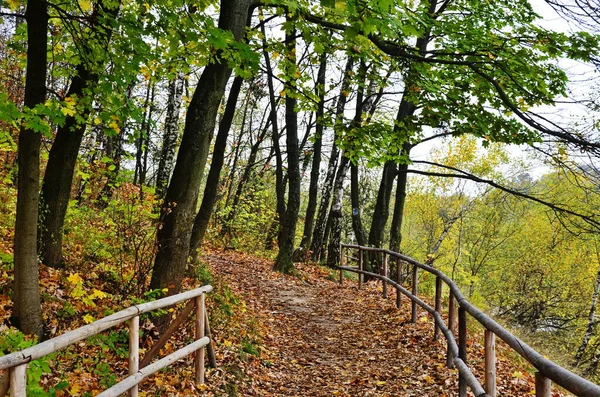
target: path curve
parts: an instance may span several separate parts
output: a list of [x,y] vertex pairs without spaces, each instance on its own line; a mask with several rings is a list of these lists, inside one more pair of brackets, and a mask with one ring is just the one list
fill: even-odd
[[[239,253],[224,252],[206,255],[205,259],[218,277],[223,277],[233,290],[239,293],[262,325],[261,365],[259,370],[251,375],[252,381],[239,390],[240,395],[251,396],[457,396],[457,371],[445,367],[446,344],[443,340],[433,341],[433,327],[431,318],[421,312],[416,324],[411,324],[408,300],[404,299],[404,307],[396,310],[393,299],[382,299],[374,283],[359,291],[355,281],[346,280],[343,286],[330,281],[329,270],[312,265],[299,265],[300,276],[285,276],[271,271],[270,267],[272,262]],[[498,387],[499,396],[522,396],[530,393],[532,380],[528,374],[514,379],[505,379]],[[474,343],[470,349],[479,350],[481,346]],[[500,365],[504,365],[504,358],[499,357]]]

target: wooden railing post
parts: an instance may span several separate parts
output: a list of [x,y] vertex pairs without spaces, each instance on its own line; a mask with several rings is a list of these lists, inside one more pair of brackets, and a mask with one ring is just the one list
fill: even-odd
[[496,361],[495,338],[495,334],[486,328],[485,333],[485,389],[487,394],[491,397],[496,397],[497,393],[496,386]]
[[[453,334],[455,333],[456,323],[455,297],[451,289],[449,294],[448,315],[448,327],[449,331]],[[451,351],[450,346],[448,343],[447,356],[447,360],[446,364],[448,368],[454,368],[453,357]]]
[[[418,288],[418,268],[417,266],[413,266],[412,281],[412,295],[417,298]],[[411,321],[412,323],[416,323],[417,319],[417,304],[413,299],[412,304],[411,317]]]
[[[133,375],[139,371],[139,316],[135,316],[129,320],[129,352],[128,371],[129,375]],[[129,395],[132,397],[138,397],[138,385],[134,385],[129,391]]]
[[26,372],[28,364],[22,364],[17,366],[10,369],[10,397],[26,397],[26,389],[27,377]]
[[[195,331],[196,340],[200,339],[205,336],[205,294],[201,294],[201,295],[195,298],[196,308],[196,333]],[[203,385],[205,381],[204,376],[205,369],[204,366],[204,357],[205,349],[201,348],[195,352],[195,374],[196,382]]]
[[536,397],[551,397],[551,381],[540,373],[536,371],[535,376],[535,393]]
[[[388,273],[388,258],[387,254],[383,251],[383,265],[381,270],[381,274],[385,277],[387,277]],[[386,281],[382,279],[382,283],[383,297],[386,298],[388,297],[388,286]]]
[[[459,305],[458,312],[458,338],[459,356],[466,365],[467,362],[467,323],[466,312],[465,308]],[[467,387],[466,380],[459,374],[459,397],[466,397],[467,393]]]
[[[363,250],[360,248],[359,247],[358,254],[358,267],[360,271],[364,270],[363,255]],[[358,276],[358,288],[361,289],[362,287],[363,279],[364,275],[361,273],[359,273]]]
[[[439,314],[441,310],[442,285],[442,280],[438,275],[436,278],[435,302],[435,312]],[[438,340],[439,339],[440,329],[437,323],[437,322],[434,321],[434,340]]]
[[[401,264],[400,260],[396,257],[396,282],[400,285],[402,285],[402,281]],[[396,307],[399,308],[401,307],[401,303],[402,297],[401,291],[398,289],[396,289]]]
[[[344,247],[341,243],[340,245],[340,267],[343,266],[345,265],[345,258],[344,251]],[[343,282],[343,270],[340,268],[339,273],[339,282],[342,286]]]

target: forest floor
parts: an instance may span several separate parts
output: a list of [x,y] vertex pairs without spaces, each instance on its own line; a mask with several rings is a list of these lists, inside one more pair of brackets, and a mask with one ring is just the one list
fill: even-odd
[[[215,277],[223,280],[244,302],[258,324],[258,359],[244,365],[244,376],[234,390],[244,396],[457,396],[457,371],[445,367],[446,347],[445,340],[433,341],[433,319],[421,310],[416,324],[410,323],[410,305],[405,297],[402,308],[396,310],[394,297],[382,298],[380,284],[370,283],[363,289],[358,290],[356,280],[345,279],[343,286],[333,280],[338,276],[328,269],[314,265],[297,265],[298,275],[288,276],[271,271],[272,261],[262,259],[232,251],[206,253],[204,257]],[[498,396],[520,396],[533,394],[534,378],[503,344],[498,344]],[[472,366],[478,378],[482,379],[483,336],[481,330],[470,330],[472,333],[468,350]],[[554,396],[562,395],[555,391]]]
[[[393,294],[387,299],[382,298],[380,283],[369,283],[359,290],[356,276],[338,284],[338,273],[314,264],[297,264],[297,275],[283,275],[271,270],[274,261],[234,251],[206,248],[201,262],[184,281],[181,290],[188,290],[210,282],[214,287],[207,300],[218,367],[207,371],[205,385],[194,383],[192,356],[187,357],[166,370],[157,373],[140,383],[140,396],[189,396],[193,395],[239,397],[252,396],[457,396],[457,371],[446,367],[446,345],[444,339],[433,341],[433,320],[422,310],[415,324],[410,322],[410,303],[404,297],[402,308],[396,309]],[[28,396],[71,396],[92,397],[127,376],[128,338],[126,323],[114,329],[71,346],[31,366]],[[119,298],[120,278],[108,279],[114,272],[92,263],[78,272],[40,267],[44,318],[51,338],[135,303],[132,298]],[[497,344],[498,365],[498,396],[523,396],[533,394],[534,382],[530,369],[503,344]],[[9,294],[11,282],[10,269],[6,262],[0,264],[0,355],[25,348],[31,343],[9,325],[11,306]],[[472,320],[469,324],[469,364],[479,380],[483,380],[483,333]],[[194,323],[191,317],[159,353],[164,356],[194,340]],[[147,351],[159,335],[148,316],[141,323],[140,352]]]

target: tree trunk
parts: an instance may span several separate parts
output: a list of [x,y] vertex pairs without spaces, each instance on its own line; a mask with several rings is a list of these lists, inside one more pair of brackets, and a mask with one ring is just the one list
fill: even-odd
[[589,342],[595,331],[597,323],[596,316],[596,310],[598,298],[600,291],[600,268],[599,268],[596,275],[594,287],[590,309],[588,317],[588,322],[584,336],[581,344],[578,349],[574,358],[574,365],[575,367],[579,366],[580,362],[588,346]]
[[313,230],[318,194],[322,143],[322,137],[324,129],[324,114],[325,80],[327,60],[327,54],[323,53],[320,59],[320,66],[318,72],[315,90],[318,98],[318,105],[316,113],[316,126],[312,157],[311,172],[309,188],[309,200],[307,206],[302,239],[298,251],[298,256],[304,260],[306,260]]
[[[63,266],[62,251],[62,243],[64,222],[71,191],[75,167],[79,151],[86,127],[86,123],[77,120],[87,120],[91,111],[92,97],[86,95],[86,90],[93,89],[98,80],[98,75],[93,72],[94,66],[89,65],[89,60],[78,65],[67,94],[66,98],[75,98],[80,106],[84,100],[81,112],[75,115],[66,117],[65,124],[57,129],[56,136],[49,153],[48,161],[42,184],[40,202],[41,203],[38,236],[39,252],[44,264],[57,268]],[[105,49],[108,45],[112,32],[112,26],[109,22],[104,26],[98,26],[101,15],[116,18],[119,11],[119,5],[111,9],[102,2],[91,17],[92,28],[95,32],[100,46]],[[91,48],[91,41],[84,41],[84,52],[90,55],[98,49]]]
[[359,196],[358,170],[358,166],[352,163],[351,168],[351,194],[352,216],[352,224],[354,233],[357,240],[357,244],[363,246],[367,244],[367,237],[366,232],[362,224],[360,203]]
[[344,74],[336,109],[336,120],[334,128],[334,140],[327,171],[326,177],[322,187],[322,194],[310,246],[311,258],[314,261],[320,261],[323,252],[325,239],[325,231],[327,224],[328,214],[333,186],[335,178],[339,154],[339,150],[335,142],[338,137],[338,126],[342,121],[347,99],[346,95],[349,90],[351,81],[351,74],[354,63],[353,58],[349,57],[345,66]]
[[[288,198],[284,220],[280,222],[280,227],[279,252],[274,264],[274,270],[286,273],[290,273],[294,270],[293,261],[293,254],[298,213],[300,204],[300,170],[297,113],[296,109],[296,87],[295,80],[287,80],[285,84],[285,89],[288,93],[285,100],[286,106],[286,111],[285,115],[287,132],[286,137],[288,176]],[[285,41],[287,56],[289,64],[286,73],[287,76],[294,76],[296,69],[296,29],[292,29],[286,33]],[[287,23],[294,23],[288,19]]]
[[[43,332],[42,323],[37,250],[37,229],[39,202],[40,158],[41,134],[22,126],[19,134],[18,151],[18,188],[14,246],[14,307],[11,321],[16,327],[26,334],[34,334],[41,338]],[[27,23],[27,61],[24,104],[29,110],[45,102],[46,92],[47,30],[48,24],[47,3],[40,0],[29,0],[25,16]]]
[[183,73],[178,72],[176,76],[170,81],[168,89],[169,93],[164,127],[162,148],[161,150],[156,180],[156,193],[158,198],[163,198],[165,194],[172,168],[179,131],[179,117],[184,86],[184,78]]
[[155,89],[156,85],[152,77],[148,82],[146,97],[144,103],[144,117],[136,141],[136,165],[134,175],[134,184],[140,185],[140,195],[143,199],[142,189],[146,179],[146,171],[147,173],[145,157],[147,159],[148,148],[148,144],[150,141],[150,136],[155,97]]
[[216,199],[219,185],[220,175],[224,161],[224,156],[228,137],[231,127],[243,81],[242,77],[236,76],[232,84],[224,113],[219,125],[219,129],[215,140],[211,165],[205,187],[201,205],[195,219],[191,237],[190,248],[190,255],[193,259],[193,263],[198,261],[198,251],[202,243],[213,209]]
[[[245,100],[245,102],[239,135],[234,156],[233,165],[231,168],[229,176],[229,185],[225,203],[225,207],[229,209],[222,223],[221,234],[223,236],[228,235],[230,239],[230,225],[232,218],[232,214],[234,211],[234,207],[239,199],[237,195],[239,188],[239,183],[235,194],[232,195],[235,178],[234,177],[237,172],[237,162],[242,150],[242,140],[247,130],[249,134],[248,142],[251,140],[252,124],[252,117],[253,111],[250,112],[250,124],[246,130],[246,124],[248,117],[248,110],[250,107],[250,92],[248,91]],[[230,207],[230,202],[233,197],[234,203]]]
[[254,168],[259,149],[265,137],[269,127],[269,119],[267,123],[258,136],[256,142],[251,146],[249,156],[243,172],[238,183],[231,207],[231,210],[229,211],[225,222],[230,227],[235,218],[240,199],[242,195],[245,185],[250,179],[253,168]]
[[344,182],[348,167],[350,163],[348,158],[342,154],[342,158],[335,182],[334,191],[334,197],[332,203],[330,215],[331,219],[331,236],[328,248],[327,265],[334,268],[340,261],[340,248],[342,224],[343,213],[342,208],[344,188]]
[[272,136],[273,147],[275,155],[276,167],[275,171],[276,181],[276,210],[277,216],[270,228],[265,243],[265,249],[271,250],[273,245],[272,241],[274,235],[280,236],[280,233],[277,233],[278,226],[284,220],[286,208],[285,203],[285,186],[283,180],[283,168],[282,157],[279,143],[280,133],[278,128],[277,111],[277,101],[275,95],[273,80],[273,72],[270,61],[270,57],[267,49],[266,32],[264,24],[261,24],[261,31],[263,38],[263,55],[265,62],[265,67],[266,71],[271,112]]
[[[153,268],[150,290],[168,288],[168,294],[179,292],[186,267],[198,193],[216,121],[219,106],[232,70],[226,66],[226,60],[218,60],[220,54],[217,54],[217,61],[206,66],[203,71],[189,106],[181,144],[176,163],[166,194],[165,202],[161,211],[161,226],[157,233],[158,250]],[[248,19],[250,0],[227,1],[223,0],[220,8],[219,29],[230,30],[237,41],[241,39]]]
[[[408,164],[400,164],[398,168],[398,176],[396,190],[394,210],[391,226],[390,235],[390,250],[396,252],[400,252],[401,238],[402,240],[401,228],[406,197],[407,185],[407,174]],[[410,149],[407,149],[405,154],[409,155]]]

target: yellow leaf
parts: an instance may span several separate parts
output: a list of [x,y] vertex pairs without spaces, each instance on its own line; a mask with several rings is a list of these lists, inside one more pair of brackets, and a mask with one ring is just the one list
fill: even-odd
[[98,125],[102,123],[101,119],[97,117],[95,117],[94,120],[94,124]]
[[71,284],[75,285],[83,282],[83,280],[78,273],[72,273],[67,277],[67,281]]
[[73,396],[79,396],[80,394],[81,387],[79,384],[75,384],[70,388],[69,393]]
[[19,0],[7,0],[9,7],[12,11],[15,11],[19,10],[21,3]]
[[88,0],[78,0],[79,7],[80,7],[82,11],[86,13],[91,11],[91,2]]
[[118,124],[114,121],[112,121],[108,126],[112,129],[118,134],[120,132],[120,128]]
[[95,321],[94,317],[89,314],[86,314],[83,318],[84,322],[87,324],[91,323]]
[[97,289],[94,289],[91,296],[93,297],[91,298],[97,298],[101,299],[106,297],[107,296],[104,292]]
[[385,381],[376,381],[376,385],[379,386],[385,385],[387,382]]

